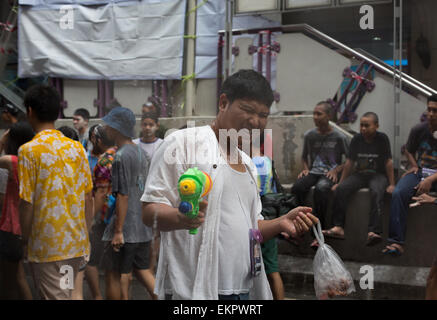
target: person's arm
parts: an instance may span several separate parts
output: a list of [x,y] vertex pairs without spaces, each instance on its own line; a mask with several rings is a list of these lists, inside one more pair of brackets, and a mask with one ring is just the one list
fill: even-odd
[[386,174],[389,182],[389,186],[386,188],[386,192],[392,194],[395,188],[395,182],[394,173],[393,162],[391,158],[386,161],[385,170],[386,168]]
[[197,217],[193,219],[189,218],[185,215],[179,212],[178,208],[174,208],[168,205],[159,203],[150,203],[144,202],[142,212],[143,223],[150,227],[156,227],[158,231],[166,232],[176,230],[186,229],[188,230],[200,227],[205,222],[205,214],[207,206],[207,201],[203,200],[199,205],[199,213]]
[[[22,235],[21,234],[22,239],[22,243],[24,247],[27,247],[27,245],[31,230],[33,218],[33,205],[30,203],[22,199],[20,199],[19,204],[19,216],[20,224]],[[26,255],[27,250],[24,250],[24,251]]]
[[309,173],[309,166],[307,160],[304,158],[302,158],[303,170],[299,173],[298,178],[301,178],[308,175]]
[[94,216],[100,213],[106,200],[106,196],[107,192],[106,193],[107,188],[105,187],[97,187],[94,193]]
[[120,247],[124,244],[123,227],[128,207],[128,195],[125,195],[118,193],[116,199],[115,217],[114,226],[114,233],[112,243],[112,245],[117,252]]
[[92,195],[92,192],[89,192],[85,194],[85,216],[86,224],[88,232],[90,232],[91,229],[94,216],[94,212],[93,207],[94,203]]
[[344,165],[343,164],[343,168],[340,180],[332,187],[332,191],[335,191],[339,184],[343,182],[347,177],[349,177],[354,167],[355,161],[352,160],[348,158],[347,159]]
[[418,171],[418,165],[413,155],[407,150],[405,150],[405,154],[407,158],[409,165],[410,169],[401,176],[403,177],[410,173],[414,173],[415,175]]
[[433,197],[425,193],[418,196],[416,196],[412,198],[416,203],[417,206],[426,203],[431,203],[436,204],[435,202],[437,199],[436,197]]
[[296,237],[304,233],[309,231],[313,225],[319,223],[318,218],[311,214],[313,208],[305,207],[297,207],[289,212],[285,215],[275,219],[271,220],[258,220],[258,227],[263,237],[263,242],[267,241],[280,234],[284,235],[286,237]]

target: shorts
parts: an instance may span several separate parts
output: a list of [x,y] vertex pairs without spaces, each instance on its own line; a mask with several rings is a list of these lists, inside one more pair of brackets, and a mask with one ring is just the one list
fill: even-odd
[[88,265],[97,267],[98,266],[99,266],[103,256],[104,248],[104,241],[102,241],[102,239],[106,226],[106,225],[103,221],[99,220],[92,226],[92,230],[90,234],[90,240],[91,248],[90,259],[88,263]]
[[74,286],[75,280],[81,264],[83,264],[84,257],[75,258],[51,262],[41,263],[29,262],[29,266],[35,283],[35,288],[38,292],[41,299],[48,300],[70,300]]
[[114,251],[110,241],[105,241],[104,247],[104,251],[101,266],[100,264],[101,269],[108,271],[113,271],[117,272],[121,274],[127,274],[132,272],[133,268],[141,270],[149,269],[150,259],[150,241],[146,242],[138,243],[124,243],[119,252]]
[[12,233],[3,231],[0,230],[0,258],[4,259],[11,262],[16,262],[20,261],[23,257],[23,248],[21,240],[21,237]]
[[278,263],[278,250],[276,238],[267,241],[261,244],[261,247],[265,271],[267,275],[275,272],[279,272]]

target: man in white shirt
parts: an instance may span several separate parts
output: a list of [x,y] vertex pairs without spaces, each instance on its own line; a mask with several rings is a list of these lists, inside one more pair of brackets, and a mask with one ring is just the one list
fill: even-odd
[[[156,279],[155,292],[160,298],[185,299],[211,299],[233,300],[258,299],[273,299],[262,264],[260,274],[252,271],[257,267],[252,262],[251,256],[257,251],[250,246],[249,234],[261,234],[263,239],[267,240],[281,233],[287,236],[297,236],[307,231],[319,221],[311,214],[312,208],[300,207],[275,220],[264,221],[261,215],[262,207],[256,182],[256,169],[249,156],[240,150],[243,141],[230,139],[226,134],[255,129],[264,130],[273,98],[271,86],[263,76],[252,70],[240,70],[224,82],[219,101],[219,112],[214,122],[209,126],[180,130],[168,136],[154,155],[142,200],[143,204],[143,222],[149,226],[155,225],[161,232],[161,246]],[[178,179],[187,169],[196,167],[210,175],[213,185],[206,201],[202,201],[198,218],[191,219],[179,212],[178,208],[180,201],[177,188]],[[190,235],[188,229],[198,228],[197,235]]]

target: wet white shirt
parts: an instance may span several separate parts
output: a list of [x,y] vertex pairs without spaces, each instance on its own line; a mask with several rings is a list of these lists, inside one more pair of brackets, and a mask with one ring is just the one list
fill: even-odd
[[[166,294],[171,294],[173,299],[204,299],[213,300],[218,299],[219,269],[219,228],[221,223],[222,201],[222,192],[228,183],[223,172],[226,162],[220,153],[217,139],[210,126],[205,126],[176,131],[165,138],[153,157],[143,196],[141,201],[165,204],[177,208],[180,201],[177,189],[178,178],[189,168],[195,167],[209,174],[213,182],[212,190],[207,197],[208,204],[205,223],[199,227],[197,235],[190,235],[187,230],[177,230],[169,232],[161,232],[160,258],[158,264],[155,286],[155,293],[163,300]],[[263,266],[260,276],[252,279],[253,284],[250,293],[250,299],[273,299]],[[257,198],[254,209],[250,213],[251,224],[257,228],[258,220],[262,219],[261,212],[262,207],[257,188],[253,187],[253,196]],[[256,184],[256,169],[250,158],[246,154],[239,152],[254,184]]]

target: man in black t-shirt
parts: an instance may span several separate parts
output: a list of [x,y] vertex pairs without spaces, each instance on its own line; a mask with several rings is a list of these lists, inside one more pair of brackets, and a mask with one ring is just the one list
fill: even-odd
[[427,105],[427,122],[422,123],[413,127],[410,133],[406,147],[406,153],[410,166],[410,168],[398,182],[394,191],[391,203],[390,220],[388,244],[382,252],[386,254],[399,255],[404,252],[403,245],[405,243],[406,223],[408,209],[408,205],[414,195],[418,195],[429,192],[431,190],[437,190],[437,95],[433,95],[428,98]]
[[366,187],[370,188],[372,200],[368,230],[368,234],[367,245],[375,245],[381,241],[382,227],[382,215],[384,192],[392,193],[395,187],[393,165],[390,144],[389,140],[386,134],[377,131],[379,127],[379,123],[378,116],[372,112],[367,112],[360,118],[360,133],[355,135],[352,140],[350,146],[350,151],[345,164],[339,183],[333,187],[335,194],[333,208],[333,223],[334,227],[332,229],[323,231],[326,236],[344,239],[344,228],[346,211],[349,200],[353,193],[362,188]]
[[[299,205],[304,205],[306,196],[312,186],[315,186],[313,197],[313,210],[321,222],[322,226],[325,224],[324,219],[327,209],[332,186],[337,182],[343,167],[343,156],[347,155],[349,142],[346,136],[342,132],[331,126],[329,122],[333,115],[333,110],[329,103],[323,101],[318,103],[314,109],[313,114],[314,121],[316,128],[307,131],[304,136],[304,145],[302,155],[303,171],[299,174],[297,179],[292,188],[291,192],[297,196]],[[316,248],[318,244],[315,239],[310,247]]]

